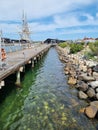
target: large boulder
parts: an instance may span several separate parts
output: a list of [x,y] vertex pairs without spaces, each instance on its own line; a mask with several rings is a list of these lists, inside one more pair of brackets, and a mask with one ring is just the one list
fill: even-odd
[[82,66],[82,71],[85,72],[87,72],[87,66],[85,65]]
[[76,75],[76,71],[74,70],[70,70],[69,72],[69,76],[70,75],[75,77]]
[[87,93],[86,95],[83,91],[79,91],[78,95],[80,99],[87,99],[88,98]]
[[97,108],[96,107],[91,105],[91,106],[86,107],[85,110],[85,114],[88,116],[86,117],[93,118],[96,116],[97,112]]
[[68,62],[65,67],[64,70],[65,74],[69,74],[71,66],[71,64],[72,63]]
[[77,58],[74,58],[73,60],[73,64],[77,65],[79,62]]
[[98,79],[98,72],[93,72],[93,76],[97,81]]
[[95,92],[93,88],[89,88],[87,92],[88,97],[92,98],[95,97]]
[[98,81],[92,81],[94,82],[90,82],[89,85],[93,88],[94,88],[98,87]]
[[78,89],[84,92],[87,91],[88,87],[88,84],[82,81],[80,81],[77,83],[77,87],[75,88],[79,88]]
[[97,65],[96,64],[94,61],[86,61],[86,63],[89,67],[93,67]]
[[64,69],[64,72],[66,75],[69,74],[70,69],[67,65]]
[[98,101],[93,101],[89,103],[91,104],[89,105],[96,107],[98,111]]
[[91,76],[86,76],[88,75],[84,73],[82,74],[77,78],[79,79],[87,82],[90,81],[95,81],[95,78]]
[[75,85],[77,83],[77,79],[71,76],[68,78],[68,84],[73,85]]

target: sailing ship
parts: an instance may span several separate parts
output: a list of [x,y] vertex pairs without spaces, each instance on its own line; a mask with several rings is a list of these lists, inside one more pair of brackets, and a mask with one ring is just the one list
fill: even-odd
[[31,39],[30,41],[30,34],[31,34],[28,24],[26,15],[23,10],[22,21],[22,28],[20,32],[19,33],[20,37],[21,37],[20,41],[23,42],[30,43]]

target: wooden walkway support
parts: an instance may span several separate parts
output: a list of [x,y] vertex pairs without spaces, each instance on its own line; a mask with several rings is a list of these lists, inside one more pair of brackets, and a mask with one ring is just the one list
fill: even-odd
[[3,68],[5,69],[1,69],[0,72],[0,87],[1,89],[4,84],[4,79],[10,75],[14,73],[18,74],[17,75],[16,84],[18,84],[19,86],[20,82],[20,71],[21,73],[24,69],[26,64],[32,64],[32,67],[34,67],[34,62],[37,62],[38,59],[39,61],[43,54],[50,48],[50,45],[49,45],[41,44],[43,45],[36,46],[31,48],[25,49],[24,50],[10,53],[7,54],[7,58],[5,62],[7,63],[5,67]]

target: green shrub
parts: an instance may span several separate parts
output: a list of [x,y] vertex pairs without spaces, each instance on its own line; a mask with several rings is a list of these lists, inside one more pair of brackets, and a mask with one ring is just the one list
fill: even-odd
[[85,52],[84,57],[86,59],[93,59],[94,56],[93,53],[89,52]]
[[98,56],[98,41],[94,42],[96,43],[89,43],[89,47],[94,55],[97,56]]
[[72,43],[74,44],[70,44],[70,53],[76,53],[82,50],[83,50],[83,45],[82,44],[78,44]]
[[67,42],[62,42],[64,43],[59,43],[59,46],[63,48],[67,47],[68,43],[67,45]]

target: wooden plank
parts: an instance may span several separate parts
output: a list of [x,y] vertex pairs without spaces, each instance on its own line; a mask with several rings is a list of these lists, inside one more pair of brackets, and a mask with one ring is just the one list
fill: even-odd
[[42,45],[38,46],[40,47],[36,47],[28,49],[27,49],[20,51],[9,53],[8,52],[6,61],[8,65],[7,64],[6,69],[2,70],[4,69],[0,70],[0,81],[2,81],[2,80],[10,75],[19,69],[22,65],[26,64],[29,60],[35,57],[43,51],[44,51],[50,47],[50,45],[44,45],[46,44]]

